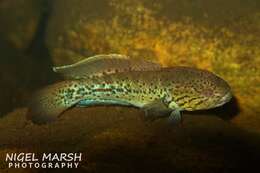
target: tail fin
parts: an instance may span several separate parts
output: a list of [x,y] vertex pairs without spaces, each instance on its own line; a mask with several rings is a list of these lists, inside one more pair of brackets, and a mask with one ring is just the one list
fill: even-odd
[[[27,119],[28,119],[37,124],[43,124],[54,121],[59,115],[67,109],[71,107],[79,101],[80,100],[76,100],[73,96],[74,93],[66,93],[74,91],[72,90],[76,83],[76,81],[63,81],[65,82],[60,82],[49,86],[35,93],[29,103],[29,109],[27,115]],[[67,94],[71,94],[69,98]]]

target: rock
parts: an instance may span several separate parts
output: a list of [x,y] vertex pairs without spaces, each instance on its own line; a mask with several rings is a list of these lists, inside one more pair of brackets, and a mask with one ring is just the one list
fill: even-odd
[[33,38],[43,9],[41,5],[42,5],[42,0],[18,0],[14,1],[6,0],[1,0],[0,5],[0,21],[1,25],[0,30],[0,35],[6,40],[13,44],[15,48],[24,50],[28,47]]
[[16,110],[0,119],[0,125],[1,157],[7,152],[31,151],[29,152],[60,152],[67,151],[72,152],[79,151],[83,152],[83,162],[80,163],[80,170],[102,172],[121,172],[124,170],[133,170],[129,172],[137,172],[141,167],[144,172],[157,172],[160,170],[164,172],[174,171],[179,172],[220,172],[234,172],[237,170],[252,170],[260,155],[259,148],[260,140],[259,136],[244,131],[230,124],[212,116],[194,116],[186,114],[184,117],[184,122],[183,126],[169,127],[164,119],[153,122],[146,122],[140,117],[144,116],[142,112],[134,108],[110,107],[103,107],[102,106],[89,108],[74,108],[65,112],[58,121],[45,125],[36,125],[26,120],[25,116],[27,112],[27,108],[21,108]]

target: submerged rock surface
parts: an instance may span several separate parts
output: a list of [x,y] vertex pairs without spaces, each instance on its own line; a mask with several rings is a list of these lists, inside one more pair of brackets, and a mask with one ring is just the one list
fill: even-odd
[[[0,120],[0,139],[1,143],[0,148],[1,157],[4,157],[6,152],[35,152],[39,153],[46,152],[71,152],[79,151],[83,152],[84,160],[80,165],[79,171],[98,172],[206,172],[227,172],[246,171],[253,170],[257,165],[256,163],[260,157],[260,136],[255,134],[251,134],[213,116],[185,115],[183,126],[169,126],[164,119],[153,122],[147,122],[143,120],[144,114],[139,110],[132,108],[110,107],[93,107],[85,109],[77,108],[67,111],[57,122],[41,126],[35,125],[25,120],[26,108],[20,108],[11,113]],[[6,166],[1,158],[1,173]],[[65,170],[53,170],[53,172],[62,172]]]

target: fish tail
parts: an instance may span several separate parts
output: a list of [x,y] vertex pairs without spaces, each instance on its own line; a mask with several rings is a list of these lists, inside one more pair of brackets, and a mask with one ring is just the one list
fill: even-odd
[[29,102],[28,108],[27,119],[37,124],[43,124],[54,121],[62,112],[76,104],[78,100],[73,95],[74,88],[78,83],[75,81],[64,81],[46,87],[39,91],[35,92],[35,94],[33,94],[32,98]]

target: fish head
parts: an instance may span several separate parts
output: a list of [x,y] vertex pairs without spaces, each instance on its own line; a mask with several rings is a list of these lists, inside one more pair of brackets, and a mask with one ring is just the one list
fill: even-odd
[[205,99],[200,107],[199,105],[197,109],[209,109],[219,107],[223,105],[231,100],[232,96],[231,88],[227,82],[221,78],[217,76],[212,74],[210,78],[206,80],[208,81],[206,82],[204,81],[202,85],[201,89],[198,94],[200,94],[201,98]]
[[193,74],[186,77],[185,81],[182,83],[184,86],[177,89],[177,93],[182,93],[180,97],[175,99],[175,103],[181,108],[185,110],[191,111],[196,110],[204,110],[213,108],[221,106],[230,101],[232,97],[231,87],[229,85],[226,81],[214,74],[210,72],[201,70],[202,71],[197,71]]

